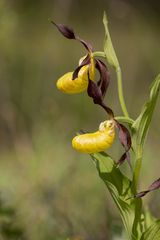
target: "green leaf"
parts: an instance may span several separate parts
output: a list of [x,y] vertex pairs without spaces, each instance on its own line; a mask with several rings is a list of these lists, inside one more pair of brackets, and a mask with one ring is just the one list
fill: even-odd
[[151,213],[148,207],[149,206],[145,206],[143,216],[144,214],[144,230],[146,230],[157,220]]
[[105,33],[104,46],[104,50],[107,60],[109,64],[117,69],[118,67],[119,69],[119,63],[113,47],[109,31],[108,26],[108,22],[106,13],[104,11],[103,22],[105,29]]
[[153,82],[150,88],[150,95],[149,99],[145,104],[143,107],[141,112],[138,118],[137,118],[132,126],[132,147],[135,153],[135,157],[136,159],[134,171],[133,180],[133,185],[136,190],[138,184],[141,166],[142,163],[143,149],[146,137],[149,129],[150,123],[152,119],[153,114],[157,100],[159,92],[160,86],[160,73]]
[[98,153],[91,155],[91,156],[94,161],[100,177],[104,182],[108,189],[110,193],[120,212],[122,220],[126,229],[127,234],[129,238],[130,239],[134,240],[138,240],[141,234],[139,230],[140,223],[141,219],[141,199],[129,199],[133,194],[131,187],[131,182],[127,177],[123,175],[110,156],[103,152],[102,153]]
[[159,240],[160,238],[160,219],[156,221],[155,222],[155,223],[150,226],[142,235],[140,239],[141,240]]
[[[138,145],[143,146],[150,124],[153,114],[154,110],[157,100],[159,92],[160,86],[160,74],[159,74],[154,81],[151,86],[150,91],[150,97],[149,99],[143,107],[143,108],[139,116],[136,120],[132,127],[133,127],[133,136],[135,137],[134,141],[136,145]],[[134,134],[135,131],[135,136]]]

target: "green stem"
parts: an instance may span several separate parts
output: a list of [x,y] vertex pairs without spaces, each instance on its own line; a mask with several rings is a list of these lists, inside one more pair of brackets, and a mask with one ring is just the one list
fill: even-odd
[[[119,99],[122,111],[125,117],[129,117],[129,116],[126,106],[124,98],[123,90],[122,81],[122,76],[121,69],[119,65],[118,60],[117,61],[118,67],[116,69],[117,80],[118,86],[118,91]],[[101,57],[106,58],[106,56],[104,52],[100,51],[95,51],[97,52],[93,52],[93,57]]]
[[135,164],[133,176],[133,188],[135,192],[136,192],[139,180],[140,171],[141,169],[142,161],[143,149],[141,145],[138,145],[136,151],[135,150],[136,155],[136,159]]
[[104,52],[100,51],[95,51],[97,52],[93,52],[92,56],[93,54],[93,57],[101,57],[106,58],[106,56]]
[[119,67],[117,67],[116,71],[118,86],[118,91],[119,99],[122,111],[125,117],[129,117],[129,116],[126,106],[124,98],[123,90],[122,81],[122,77],[121,68]]
[[128,123],[131,127],[132,125],[134,122],[135,121],[131,118],[123,116],[119,116],[115,117],[115,119],[121,122]]
[[121,70],[118,59],[115,52],[112,42],[108,26],[108,21],[106,13],[104,11],[103,21],[105,29],[105,38],[104,47],[104,51],[106,55],[106,59],[107,61],[116,71],[118,86],[118,91],[119,99],[122,110],[123,113],[125,117],[129,117],[129,116],[124,99],[123,93],[122,80],[122,75]]

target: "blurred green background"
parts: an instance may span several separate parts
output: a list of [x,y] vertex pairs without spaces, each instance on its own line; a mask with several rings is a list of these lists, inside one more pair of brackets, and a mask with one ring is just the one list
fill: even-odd
[[[95,50],[103,50],[104,29],[102,23],[103,10],[106,10],[109,19],[110,29],[114,45],[122,68],[125,97],[129,111],[134,119],[138,115],[143,104],[149,96],[149,87],[152,81],[160,71],[160,1],[139,1],[116,0],[87,1],[59,0],[47,1],[16,0],[12,1],[0,0],[0,239],[43,240],[101,240],[120,239],[123,227],[117,211],[104,185],[99,179],[94,166],[89,156],[75,152],[71,146],[71,139],[80,128],[90,131],[95,131],[101,121],[106,119],[105,113],[88,98],[86,93],[70,96],[59,92],[55,86],[56,80],[65,73],[74,69],[77,65],[79,58],[85,55],[85,50],[78,42],[66,40],[48,20],[49,18],[73,27],[78,35],[93,44]],[[159,177],[160,114],[157,106],[146,145],[141,178],[140,189],[144,189],[154,180]],[[118,100],[115,74],[111,68],[111,83],[106,99],[108,105],[112,107],[116,115],[120,115],[121,111]],[[160,218],[160,197],[158,191],[148,195],[144,200],[148,203],[154,215]],[[116,143],[110,152],[116,160],[122,151],[120,144]]]

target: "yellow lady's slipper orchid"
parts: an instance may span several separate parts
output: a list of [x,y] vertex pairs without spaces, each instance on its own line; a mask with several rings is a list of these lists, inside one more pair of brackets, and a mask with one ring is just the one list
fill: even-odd
[[88,85],[88,78],[87,74],[88,70],[88,66],[83,66],[80,70],[77,78],[73,80],[72,78],[73,74],[73,72],[69,72],[64,75],[60,78],[58,80],[56,84],[58,89],[63,92],[65,93],[72,94],[79,93],[87,89]]
[[99,130],[93,133],[88,133],[80,135],[77,136],[73,138],[72,143],[73,148],[81,152],[88,153],[90,153],[89,154],[103,151],[106,149],[110,148],[113,143],[115,136],[115,125],[114,120],[109,120],[102,122],[99,127]]
[[87,89],[88,85],[88,73],[89,75],[91,80],[94,80],[95,76],[95,66],[93,57],[92,56],[90,60],[91,62],[89,64],[82,66],[78,73],[78,77],[73,80],[72,78],[73,76],[73,72],[69,72],[64,75],[60,78],[58,80],[56,84],[58,89],[63,92],[66,93],[70,94],[74,94],[82,92]]

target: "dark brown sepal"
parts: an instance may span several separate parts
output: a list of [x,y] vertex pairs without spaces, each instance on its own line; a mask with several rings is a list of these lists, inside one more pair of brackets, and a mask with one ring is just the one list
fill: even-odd
[[149,191],[143,191],[138,193],[133,197],[136,198],[140,198],[145,196]]
[[[99,104],[99,106],[102,102],[102,95],[101,90],[97,85],[96,83],[89,79],[88,88],[87,87],[87,92],[89,97],[93,98],[93,100],[95,104]],[[88,78],[89,78],[89,74],[88,73]]]
[[78,132],[78,135],[89,133],[89,132],[86,131],[82,129],[81,128]]
[[135,198],[140,198],[144,196],[148,193],[152,191],[156,190],[160,188],[160,178],[156,180],[149,186],[148,190],[137,193],[134,197]]
[[126,155],[126,151],[120,158],[117,163],[117,167],[118,167],[123,164],[127,157]]
[[100,86],[97,86],[99,85],[94,82],[95,81],[90,80],[89,76],[89,72],[88,75],[89,82],[87,90],[88,96],[92,98],[94,103],[99,105],[109,114],[111,118],[114,118],[114,114],[111,108],[107,107],[104,103],[103,101],[103,97],[102,92]]
[[130,158],[129,150],[130,150],[132,142],[131,144],[131,138],[130,134],[128,130],[125,126],[121,124],[117,121],[115,121],[116,125],[116,126],[118,129],[118,136],[121,143],[125,150],[125,152],[118,161],[117,164],[118,166],[122,164],[125,160],[127,160],[130,167],[131,167]]
[[100,79],[97,84],[101,89],[103,99],[104,98],[109,85],[110,79],[109,72],[106,66],[101,60],[97,59],[96,62],[96,67],[99,72],[100,76]]
[[79,37],[77,36],[75,36],[76,40],[79,40],[77,41],[81,42],[88,52],[93,52],[93,48],[91,44],[89,43],[88,43]]
[[78,76],[78,74],[80,70],[83,66],[88,65],[90,62],[90,58],[88,54],[86,57],[82,62],[74,71],[72,76],[72,80],[76,79]]
[[156,180],[149,186],[148,190],[151,191],[155,190],[159,188],[160,188],[160,178]]
[[78,36],[76,36],[72,28],[69,27],[63,24],[58,24],[53,21],[50,22],[55,25],[60,32],[61,32],[63,36],[69,39],[74,39],[78,41],[83,44],[83,45],[87,50],[88,52],[92,52],[93,50],[93,48],[91,44],[89,43],[88,43],[82,39]]
[[112,110],[112,109],[107,106],[102,102],[100,105],[109,115],[112,120],[114,118],[114,114]]
[[129,132],[127,128],[123,125],[117,122],[117,126],[119,130],[119,138],[121,142],[121,143],[125,149],[125,150],[129,150],[131,147],[131,137]]
[[58,24],[52,21],[50,22],[55,25],[59,31],[63,34],[63,36],[69,39],[76,39],[76,37],[74,33],[73,29],[72,29],[69,27],[62,24]]

